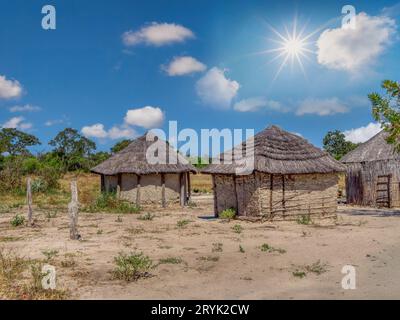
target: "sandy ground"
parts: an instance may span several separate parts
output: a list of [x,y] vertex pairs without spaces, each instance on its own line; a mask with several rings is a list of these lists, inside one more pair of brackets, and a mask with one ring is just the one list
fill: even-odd
[[[203,196],[193,200],[198,203],[196,208],[172,208],[158,211],[150,210],[156,217],[150,221],[138,220],[139,215],[121,215],[122,222],[116,214],[95,214],[81,213],[79,223],[83,241],[70,241],[66,212],[58,212],[56,217],[50,218],[37,209],[35,213],[38,226],[34,228],[22,227],[14,228],[8,223],[16,212],[0,214],[0,247],[14,249],[18,254],[31,258],[43,258],[43,250],[58,250],[58,255],[54,261],[57,271],[58,286],[70,290],[73,299],[332,299],[400,299],[400,212],[396,211],[361,208],[340,207],[338,223],[330,226],[312,225],[300,225],[295,222],[263,223],[236,221],[229,222],[211,219],[212,205],[210,197]],[[144,252],[156,263],[163,258],[173,257],[183,259],[181,264],[160,264],[151,271],[151,277],[129,283],[113,279],[111,273],[114,267],[113,259],[118,252]],[[356,290],[345,290],[341,289],[342,267],[347,264],[356,266]],[[319,260],[327,265],[327,271],[319,275],[309,272],[303,278],[295,277],[292,272],[304,265],[313,264]],[[263,243],[286,250],[285,253],[260,251]],[[76,266],[61,266],[66,254],[73,256]],[[184,219],[191,221],[185,227],[178,227],[177,222]],[[232,228],[236,224],[242,225],[242,233],[236,233]],[[239,252],[240,245],[246,252]]]

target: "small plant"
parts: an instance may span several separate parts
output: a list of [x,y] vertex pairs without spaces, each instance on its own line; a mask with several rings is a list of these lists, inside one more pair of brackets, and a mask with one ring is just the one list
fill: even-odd
[[50,261],[58,255],[58,250],[43,250],[42,253],[46,258],[47,263],[48,262]]
[[239,246],[239,252],[244,253],[245,253],[245,252],[244,248],[240,245]]
[[155,216],[148,212],[144,214],[143,214],[138,217],[139,220],[148,221],[154,220],[153,219]]
[[152,268],[153,264],[152,260],[148,256],[144,256],[143,253],[132,253],[128,255],[121,252],[117,257],[114,258],[114,262],[116,266],[113,272],[115,278],[118,279],[128,281],[135,281],[142,277],[146,277],[149,276],[148,271]]
[[134,205],[127,201],[122,200],[118,198],[115,192],[103,192],[88,206],[82,209],[87,212],[100,212],[121,213],[128,214],[132,213],[136,213],[140,212],[140,208],[138,206]]
[[220,259],[219,258],[218,256],[202,256],[197,259],[198,260],[203,261],[207,261],[216,262]]
[[222,252],[223,250],[223,244],[221,243],[214,243],[213,242],[212,247],[213,245],[212,252]]
[[119,215],[116,220],[115,221],[115,222],[122,223],[123,221],[123,220]]
[[189,220],[185,220],[185,219],[183,220],[179,220],[177,223],[178,228],[182,228],[189,224],[191,221]]
[[73,267],[77,264],[76,263],[72,256],[68,257],[65,260],[61,261],[61,266],[65,268],[68,268]]
[[26,266],[26,261],[22,258],[10,252],[5,252],[2,248],[0,251],[0,278],[1,278],[9,282],[10,282],[16,279],[22,273]]
[[227,220],[234,219],[236,217],[236,213],[235,209],[231,208],[223,210],[219,215],[219,218],[224,219],[229,219]]
[[159,260],[159,264],[178,264],[182,263],[182,259],[181,258],[169,257],[168,258],[164,258]]
[[300,224],[304,225],[308,225],[312,223],[312,221],[309,215],[303,215],[297,219],[297,223]]
[[319,259],[318,261],[310,265],[305,266],[306,271],[314,273],[318,275],[319,275],[326,272],[328,269],[328,264],[326,263],[321,263],[321,262]]
[[15,215],[14,217],[10,222],[10,223],[13,227],[17,227],[23,225],[25,222],[25,217],[19,214]]
[[261,251],[266,252],[277,252],[281,254],[286,253],[286,250],[279,248],[275,248],[266,243],[265,243],[261,245]]
[[238,224],[235,224],[232,228],[232,230],[236,233],[240,234],[243,230],[242,226]]
[[306,276],[306,272],[298,270],[294,271],[293,270],[292,274],[294,277],[303,278]]
[[46,211],[45,214],[45,218],[49,221],[51,219],[56,218],[57,214],[57,212],[55,211]]
[[103,230],[102,229],[98,229],[97,231],[97,235],[99,235],[103,234]]
[[195,202],[191,201],[189,201],[187,205],[189,208],[196,208],[197,206],[197,204]]

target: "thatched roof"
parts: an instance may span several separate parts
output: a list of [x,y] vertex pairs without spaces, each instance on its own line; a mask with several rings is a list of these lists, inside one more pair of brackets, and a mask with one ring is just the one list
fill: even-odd
[[[190,164],[186,158],[179,154],[170,146],[168,142],[161,140],[156,140],[159,146],[158,153],[154,155],[160,158],[165,155],[166,163],[164,164],[153,164],[147,160],[146,155],[150,146],[154,144],[154,140],[147,141],[146,134],[132,142],[124,149],[114,155],[91,170],[93,173],[108,175],[115,175],[121,173],[133,173],[141,175],[148,174],[192,172],[196,172],[196,169]],[[154,154],[153,149],[149,149],[150,154]]]
[[[334,159],[327,153],[314,146],[300,136],[287,132],[276,126],[271,126],[255,135],[254,138],[254,170],[267,173],[276,174],[297,174],[342,172],[346,170],[345,166]],[[232,151],[241,147],[239,146],[225,153],[220,156],[221,164],[211,164],[201,171],[210,174],[234,174],[239,167],[244,165],[237,158],[242,154],[246,157],[246,146],[249,140],[242,143],[242,153],[238,152],[238,157],[232,156],[233,159],[232,164],[223,164],[221,159],[236,153]],[[247,150],[248,155],[250,150]]]
[[344,163],[351,163],[366,162],[384,160],[390,160],[394,159],[396,160],[400,160],[399,154],[395,152],[393,145],[387,143],[386,140],[388,133],[383,130],[377,134],[373,137],[367,141],[360,145],[355,149],[344,156],[341,160]]

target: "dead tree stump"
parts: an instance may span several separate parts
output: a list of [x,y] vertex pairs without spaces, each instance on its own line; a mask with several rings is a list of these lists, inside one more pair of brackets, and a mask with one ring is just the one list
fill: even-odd
[[70,221],[69,225],[70,227],[70,239],[75,240],[79,240],[81,237],[77,230],[78,218],[79,209],[77,184],[76,180],[75,180],[71,182],[71,201],[68,206],[68,210]]
[[27,199],[28,211],[27,216],[28,224],[29,226],[33,226],[34,222],[33,221],[32,201],[31,181],[31,178],[28,178],[27,181]]

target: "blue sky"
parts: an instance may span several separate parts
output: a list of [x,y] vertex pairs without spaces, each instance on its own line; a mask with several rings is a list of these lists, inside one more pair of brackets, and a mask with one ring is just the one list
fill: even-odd
[[[68,0],[50,2],[56,9],[56,30],[44,30],[41,25],[43,6],[50,3],[46,1],[0,0],[0,126],[18,128],[36,135],[43,143],[36,151],[47,150],[46,143],[65,127],[73,127],[96,141],[100,150],[106,150],[121,138],[138,135],[153,127],[168,128],[168,121],[177,120],[179,129],[192,128],[198,131],[203,128],[254,128],[256,132],[272,124],[276,124],[289,131],[300,134],[319,147],[327,131],[335,129],[345,131],[349,140],[363,141],[380,129],[372,121],[367,94],[378,90],[383,79],[398,80],[400,51],[399,34],[400,4],[396,1],[355,1],[351,3],[356,10],[356,28],[350,30],[341,28],[342,7],[350,3],[343,1],[111,1]],[[315,32],[307,41],[307,59],[302,57],[303,71],[297,61],[285,64],[277,77],[276,74],[285,56],[272,61],[278,52],[265,52],[282,46],[275,41],[280,39],[272,30],[271,26],[286,37],[285,26],[291,31],[296,15],[298,30],[304,28],[303,36]]]

